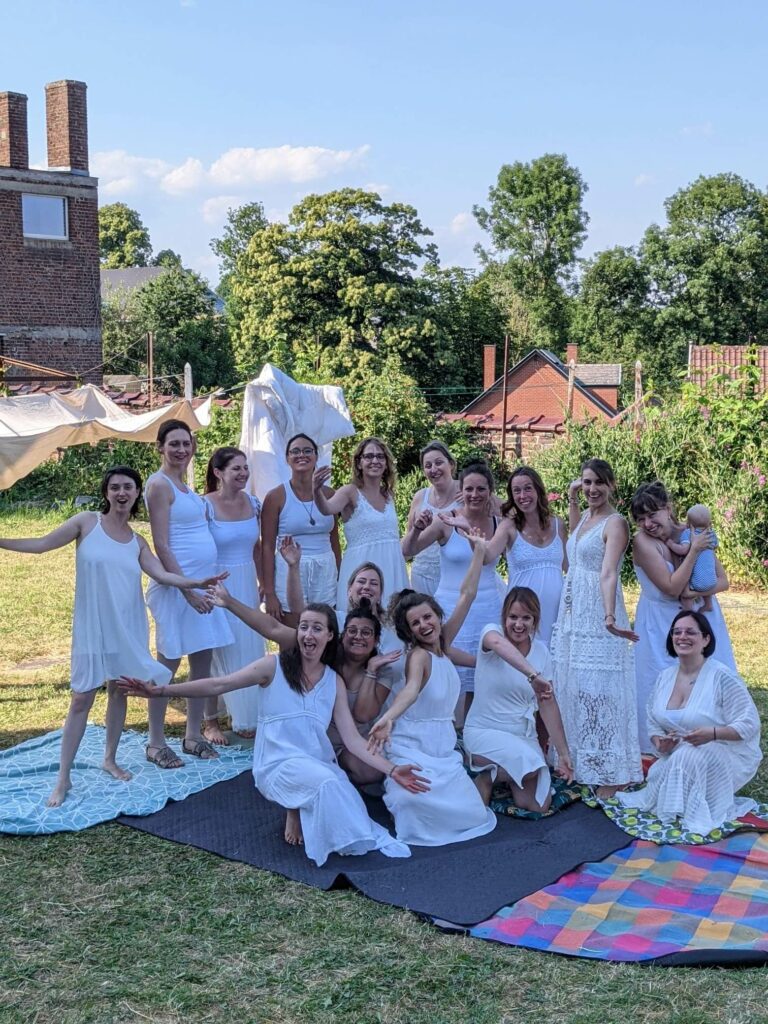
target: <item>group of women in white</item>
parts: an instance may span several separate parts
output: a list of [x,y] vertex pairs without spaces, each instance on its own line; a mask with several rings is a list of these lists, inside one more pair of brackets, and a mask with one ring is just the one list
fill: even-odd
[[[263,505],[249,493],[247,457],[235,447],[219,448],[210,459],[202,498],[184,483],[196,441],[186,424],[172,420],[161,425],[157,445],[162,462],[143,492],[156,553],[129,527],[142,495],[142,480],[130,467],[114,467],[103,478],[101,512],[82,512],[42,539],[0,540],[0,548],[40,553],[77,541],[70,710],[63,730],[59,780],[48,802],[59,806],[71,786],[70,771],[97,688],[108,683],[105,769],[120,781],[131,777],[115,760],[129,694],[149,698],[147,759],[164,770],[182,766],[163,736],[168,685],[186,655],[190,679],[172,690],[188,700],[183,754],[208,760],[227,739],[220,726],[220,697],[236,732],[254,740],[254,779],[262,795],[287,809],[285,836],[321,865],[331,852],[408,856],[410,845],[440,845],[484,835],[497,825],[489,800],[494,782],[505,783],[515,805],[543,813],[551,806],[553,771],[693,831],[708,832],[748,807],[735,794],[755,773],[761,757],[757,711],[736,669],[725,623],[715,595],[729,586],[719,562],[708,615],[681,607],[680,599],[704,599],[688,589],[697,555],[715,544],[710,531],[697,534],[683,557],[670,550],[682,531],[662,483],[643,484],[632,498],[632,554],[641,591],[633,630],[623,600],[621,569],[631,530],[614,505],[616,485],[611,467],[599,458],[586,461],[568,493],[568,524],[551,512],[547,492],[536,470],[522,465],[511,473],[501,505],[487,464],[472,462],[459,473],[448,449],[436,440],[420,453],[427,486],[415,493],[402,539],[395,509],[396,465],[384,441],[366,437],[353,452],[350,482],[334,491],[313,438],[298,434],[285,447],[290,479],[267,494]],[[357,786],[381,785],[396,837],[370,819]],[[151,657],[141,573],[151,576],[146,600],[155,621],[157,658]],[[643,780],[642,754],[655,754],[644,788],[626,788]],[[504,556],[508,580],[496,569]]]

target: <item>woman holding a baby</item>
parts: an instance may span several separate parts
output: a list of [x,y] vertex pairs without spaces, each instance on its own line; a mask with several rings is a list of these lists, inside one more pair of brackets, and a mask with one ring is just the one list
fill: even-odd
[[[728,579],[713,550],[718,540],[711,529],[707,508],[695,505],[689,512],[687,524],[678,523],[672,512],[670,499],[662,482],[642,484],[632,497],[631,514],[639,529],[633,540],[633,559],[641,591],[635,618],[635,631],[640,637],[635,649],[636,682],[641,752],[654,752],[646,725],[646,704],[658,675],[674,662],[666,653],[665,641],[673,619],[683,609],[697,608],[705,611],[716,641],[718,660],[735,671],[735,661],[726,625],[715,594],[729,589]],[[712,576],[703,582],[712,584],[704,589],[700,578],[708,571]]]

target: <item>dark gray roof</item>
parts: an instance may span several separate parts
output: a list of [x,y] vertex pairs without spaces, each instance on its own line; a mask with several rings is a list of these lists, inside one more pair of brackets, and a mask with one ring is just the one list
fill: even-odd
[[620,386],[622,379],[622,364],[586,364],[576,363],[575,368],[576,377],[587,386]]

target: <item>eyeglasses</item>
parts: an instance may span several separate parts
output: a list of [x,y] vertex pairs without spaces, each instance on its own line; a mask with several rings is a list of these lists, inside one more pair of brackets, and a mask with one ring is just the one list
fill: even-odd
[[381,453],[366,453],[361,456],[362,460],[369,462],[376,461],[386,461],[386,456]]
[[292,457],[297,457],[302,456],[309,457],[315,454],[314,448],[305,447],[307,448],[293,448],[288,451],[288,455]]
[[368,640],[374,637],[374,631],[369,628],[348,627],[344,631],[346,635],[352,638],[360,638]]
[[676,638],[685,637],[690,637],[703,636],[700,630],[690,629],[673,629],[671,632],[672,637]]

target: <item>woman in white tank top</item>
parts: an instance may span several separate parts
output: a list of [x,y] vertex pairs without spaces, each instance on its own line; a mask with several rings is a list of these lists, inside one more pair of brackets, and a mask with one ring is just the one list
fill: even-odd
[[[286,447],[286,458],[291,471],[291,480],[269,491],[265,498],[261,518],[263,547],[261,580],[265,607],[268,613],[279,619],[289,611],[287,593],[287,573],[284,561],[276,556],[281,538],[291,536],[300,545],[302,554],[300,573],[305,600],[335,605],[338,568],[341,557],[335,516],[322,514],[315,503],[312,481],[317,462],[318,449],[314,439],[299,433],[288,440]],[[329,498],[335,492],[326,486],[322,492]]]
[[[140,505],[142,481],[137,471],[120,465],[107,471],[101,483],[102,512],[80,512],[46,536],[34,539],[0,540],[0,549],[39,554],[76,542],[76,576],[71,661],[71,705],[63,728],[58,781],[48,800],[48,807],[60,807],[71,787],[71,770],[97,690],[107,683],[106,741],[103,769],[119,781],[128,781],[132,775],[116,763],[117,746],[125,724],[126,699],[115,683],[123,675],[143,674],[162,687],[170,681],[170,671],[152,658],[149,649],[149,631],[141,581],[142,571],[167,587],[204,588],[221,577],[191,579],[165,570],[144,539],[130,529],[129,521]],[[166,746],[163,727],[165,704],[159,702],[149,715],[149,741],[147,759],[165,768],[181,767],[182,761]]]
[[[408,517],[408,529],[423,511],[427,510],[435,516],[442,512],[449,512],[462,505],[460,484],[454,476],[456,463],[452,455],[442,442],[436,440],[430,442],[420,453],[420,464],[429,485],[414,494]],[[440,555],[439,546],[436,542],[415,555],[411,563],[410,571],[411,585],[416,592],[434,596],[440,583]]]

